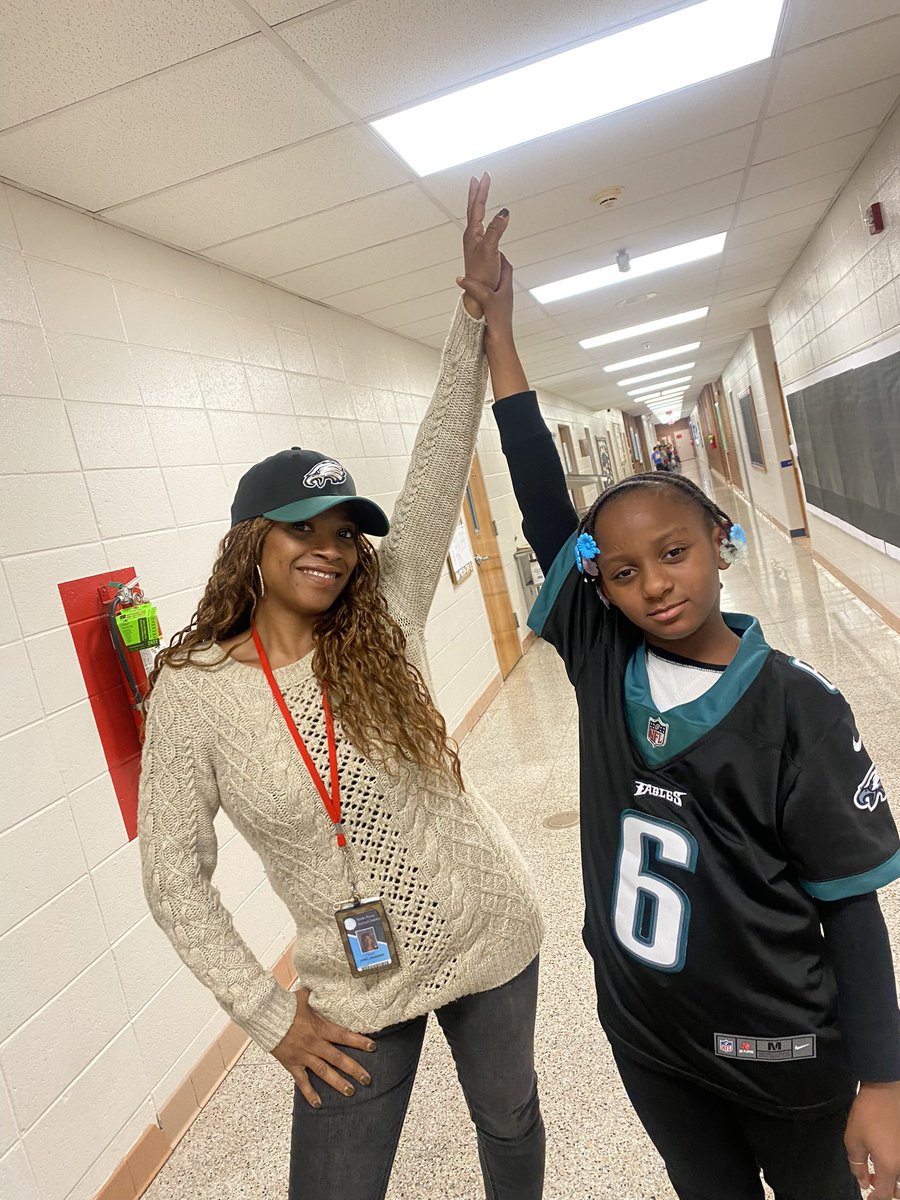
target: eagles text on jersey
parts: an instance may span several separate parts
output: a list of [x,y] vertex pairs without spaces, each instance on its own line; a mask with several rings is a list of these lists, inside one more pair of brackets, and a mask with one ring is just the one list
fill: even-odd
[[739,653],[710,690],[693,702],[660,713],[652,703],[643,638],[614,608],[607,610],[573,568],[573,540],[569,540],[549,573],[528,624],[559,650],[580,702],[582,853],[587,905],[583,938],[595,962],[599,1015],[616,1048],[657,1068],[695,1078],[740,1101],[767,1110],[823,1111],[847,1100],[853,1088],[836,1021],[834,981],[823,959],[823,941],[815,902],[866,893],[900,876],[900,844],[877,771],[862,745],[850,708],[834,686],[811,667],[768,647],[756,619],[735,614],[724,618],[741,639]]

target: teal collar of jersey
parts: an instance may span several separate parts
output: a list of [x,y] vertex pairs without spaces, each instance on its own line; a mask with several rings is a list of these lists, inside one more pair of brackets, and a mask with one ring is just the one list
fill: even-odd
[[574,547],[578,537],[577,529],[566,542],[558,553],[546,575],[545,580],[529,615],[527,624],[538,636],[542,635],[543,627],[551,612],[561,589],[568,576],[577,569],[574,557]]
[[698,699],[660,713],[653,701],[646,664],[646,644],[640,645],[628,663],[624,684],[625,707],[629,729],[636,746],[649,766],[659,766],[676,757],[722,721],[754,681],[770,652],[757,619],[741,614],[723,614],[726,625],[742,638],[735,657],[713,686]]

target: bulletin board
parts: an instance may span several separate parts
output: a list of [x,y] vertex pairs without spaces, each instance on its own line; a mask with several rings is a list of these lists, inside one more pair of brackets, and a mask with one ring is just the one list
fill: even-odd
[[766,470],[766,466],[761,441],[756,410],[753,401],[751,389],[749,388],[738,396],[738,404],[751,463],[762,470]]

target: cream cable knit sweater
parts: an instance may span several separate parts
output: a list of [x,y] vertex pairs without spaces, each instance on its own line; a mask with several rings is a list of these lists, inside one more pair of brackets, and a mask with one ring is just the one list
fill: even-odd
[[[220,806],[261,858],[269,880],[297,923],[294,957],[300,984],[311,989],[311,1004],[329,1018],[358,1031],[372,1032],[438,1008],[462,996],[501,985],[523,970],[538,952],[543,929],[527,868],[513,841],[493,810],[469,789],[459,796],[448,783],[411,767],[394,777],[363,759],[337,728],[344,823],[362,896],[382,895],[394,931],[401,969],[365,977],[351,977],[335,923],[334,907],[351,896],[345,863],[319,795],[312,784],[260,669],[228,660],[220,666],[164,669],[151,698],[140,788],[139,829],[145,891],[154,916],[194,975],[213,991],[222,1007],[264,1048],[270,1051],[284,1037],[295,1015],[295,999],[262,967],[236,930],[212,880],[218,854],[214,819]],[[425,623],[458,516],[482,412],[486,378],[482,323],[469,317],[460,303],[445,346],[437,389],[418,435],[408,476],[395,507],[392,529],[380,548],[383,593],[408,639],[408,658],[431,684],[425,648]],[[327,746],[319,687],[311,669],[311,655],[274,673],[323,779],[328,779]],[[214,664],[221,654],[212,647],[198,658]]]

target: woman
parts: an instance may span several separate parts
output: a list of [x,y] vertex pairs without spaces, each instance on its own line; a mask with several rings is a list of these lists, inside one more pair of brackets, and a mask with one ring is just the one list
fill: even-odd
[[[458,515],[482,412],[486,378],[482,309],[468,298],[453,319],[432,404],[421,427],[392,525],[374,502],[359,496],[340,462],[312,451],[287,450],[251,468],[238,485],[228,532],[193,621],[160,656],[151,680],[139,819],[145,888],[151,909],[184,961],[240,1025],[288,1069],[295,1081],[289,1200],[376,1200],[384,1196],[422,1045],[428,1011],[434,1011],[448,1040],[476,1130],[486,1194],[491,1200],[540,1200],[545,1141],[532,1058],[541,923],[527,869],[499,818],[463,784],[457,753],[430,693],[425,623]],[[296,919],[297,992],[287,992],[262,968],[236,931],[211,881],[216,862],[215,815],[220,806],[262,859],[272,886]],[[489,176],[470,183],[464,254],[466,275],[497,287],[505,210],[483,230]],[[386,535],[377,554],[365,535]]]

